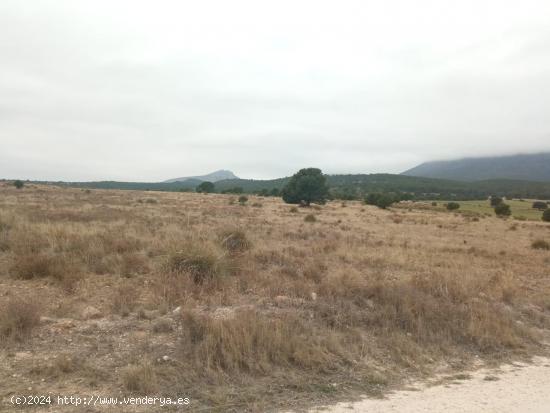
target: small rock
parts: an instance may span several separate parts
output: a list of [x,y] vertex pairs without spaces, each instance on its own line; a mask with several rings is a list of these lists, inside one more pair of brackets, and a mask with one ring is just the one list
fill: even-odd
[[90,319],[94,319],[101,318],[102,316],[101,312],[96,308],[92,306],[87,306],[82,312],[81,314],[83,319],[87,320]]
[[170,360],[169,356],[166,355],[165,354],[162,358],[163,361],[168,362]]
[[173,310],[172,313],[172,314],[176,315],[180,314],[182,309],[181,310],[181,306],[179,306]]
[[317,293],[313,292],[312,291],[310,295],[312,300],[315,301],[316,301],[317,297]]

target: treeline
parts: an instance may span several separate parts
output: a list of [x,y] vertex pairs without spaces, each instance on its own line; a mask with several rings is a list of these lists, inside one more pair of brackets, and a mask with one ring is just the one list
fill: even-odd
[[[466,200],[485,199],[492,195],[509,198],[550,199],[550,182],[535,182],[512,180],[491,180],[472,182],[466,182],[388,174],[359,174],[355,175],[326,175],[326,181],[329,199],[356,200],[363,200],[369,193],[386,193],[402,199],[425,200]],[[289,177],[270,180],[232,179],[215,182],[212,192],[220,193],[251,194],[258,194],[264,196],[278,196],[289,181]],[[85,188],[142,190],[161,191],[194,191],[203,182],[195,179],[181,182],[160,183],[120,182],[112,181],[90,182],[74,182],[70,183],[58,182],[53,184]]]

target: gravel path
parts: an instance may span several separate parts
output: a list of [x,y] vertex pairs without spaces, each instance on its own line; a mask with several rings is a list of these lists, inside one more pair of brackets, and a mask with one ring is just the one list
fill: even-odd
[[469,379],[453,380],[444,384],[428,387],[421,385],[415,386],[416,391],[398,391],[381,400],[373,399],[367,399],[358,402],[344,403],[314,410],[310,412],[339,413],[361,412],[376,413],[419,413],[423,412],[440,413],[550,413],[550,358],[534,358],[532,364],[516,363],[504,366],[497,370],[482,370],[471,373]]

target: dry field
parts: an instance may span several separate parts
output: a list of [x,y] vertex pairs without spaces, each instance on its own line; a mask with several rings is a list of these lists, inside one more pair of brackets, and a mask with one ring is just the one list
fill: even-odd
[[[8,399],[15,394],[94,395],[160,395],[190,397],[189,411],[258,412],[303,407],[352,398],[361,394],[378,395],[409,380],[544,353],[550,321],[550,250],[550,224],[401,208],[383,210],[353,202],[331,202],[323,207],[294,208],[277,199],[252,197],[244,207],[229,195],[64,189],[28,185],[22,190],[0,185],[0,399],[0,410],[9,409]],[[31,411],[171,411],[166,407],[117,408],[83,407],[31,408]]]

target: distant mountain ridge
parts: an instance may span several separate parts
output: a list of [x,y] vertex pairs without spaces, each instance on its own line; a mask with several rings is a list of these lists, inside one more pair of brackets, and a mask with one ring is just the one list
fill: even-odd
[[190,180],[199,181],[203,181],[216,182],[224,180],[233,179],[240,179],[231,171],[221,169],[223,170],[218,170],[208,174],[199,176],[194,176],[175,178],[164,181],[162,183],[167,183],[182,182]]
[[550,153],[538,153],[536,154],[522,154],[509,156],[468,158],[446,161],[437,161],[427,162],[417,166],[402,173],[401,175],[472,182],[477,181],[495,179],[506,179],[545,182],[550,182]]

